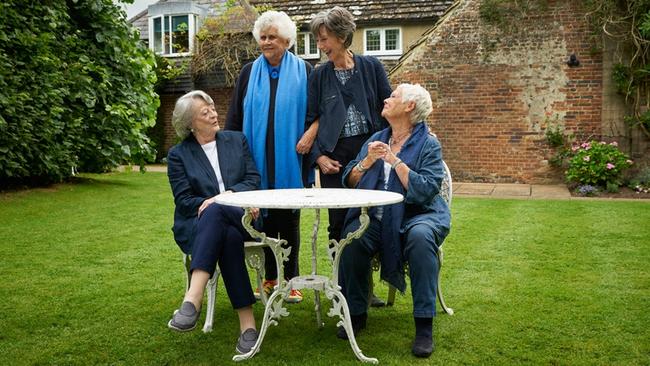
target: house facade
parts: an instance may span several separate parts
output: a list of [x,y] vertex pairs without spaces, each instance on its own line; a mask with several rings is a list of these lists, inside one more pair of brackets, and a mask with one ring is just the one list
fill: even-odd
[[[493,182],[546,183],[562,181],[563,172],[552,166],[551,161],[556,152],[546,141],[546,130],[559,127],[563,135],[574,135],[578,139],[593,138],[616,142],[640,164],[647,159],[650,145],[641,132],[626,125],[622,117],[627,113],[623,97],[617,94],[611,80],[612,68],[618,57],[616,43],[610,39],[595,45],[581,3],[548,0],[545,8],[517,19],[516,29],[508,31],[487,22],[480,15],[482,0],[435,1],[409,1],[249,0],[250,5],[285,11],[297,22],[299,33],[294,52],[313,64],[324,61],[307,27],[314,14],[337,5],[347,8],[355,17],[357,28],[351,48],[354,53],[379,57],[390,72],[389,77],[394,87],[403,82],[420,83],[432,93],[435,108],[428,122],[441,141],[445,158],[456,180]],[[132,22],[141,29],[141,39],[158,53],[173,60],[187,60],[191,54],[193,38],[206,16],[220,13],[225,1],[161,1],[133,18]],[[175,99],[191,89],[203,89],[213,97],[222,123],[226,116],[232,90],[224,85],[218,69],[211,77],[193,81],[189,73],[166,85],[162,92],[158,123],[164,128],[163,155],[177,141],[170,121]],[[579,62],[579,66],[569,63],[572,54]]]
[[357,26],[350,49],[354,53],[362,55],[370,55],[378,57],[389,71],[400,57],[423,35],[454,2],[453,0],[359,0],[355,1],[303,0],[250,0],[251,5],[258,7],[270,7],[276,10],[286,12],[296,23],[299,29],[295,53],[315,64],[326,58],[318,52],[315,39],[309,29],[309,23],[314,15],[321,11],[337,6],[345,8],[353,15]]
[[[338,5],[348,9],[354,16],[357,27],[351,47],[352,51],[358,54],[377,56],[383,63],[388,71],[399,59],[437,20],[454,1],[450,0],[427,1],[419,0],[330,1],[324,0],[283,1],[279,0],[249,0],[249,4],[256,7],[264,7],[286,12],[297,24],[299,31],[296,44],[292,51],[314,65],[325,59],[317,49],[315,40],[309,31],[308,24],[314,14]],[[140,40],[156,53],[176,62],[187,61],[191,56],[195,36],[206,17],[220,14],[225,8],[227,0],[160,0],[128,21],[140,29]],[[214,100],[221,123],[225,122],[232,89],[224,84],[218,69],[211,77],[193,80],[189,71],[173,81],[166,84],[160,94],[161,105],[158,114],[158,125],[162,127],[163,138],[162,145],[158,147],[160,157],[165,156],[168,149],[176,143],[176,136],[171,124],[171,114],[176,99],[191,89],[201,89],[209,93]]]

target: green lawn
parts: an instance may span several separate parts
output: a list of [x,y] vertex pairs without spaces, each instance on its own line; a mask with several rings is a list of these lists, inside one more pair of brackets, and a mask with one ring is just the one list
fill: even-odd
[[[437,349],[429,360],[417,360],[409,354],[413,331],[410,296],[398,296],[395,307],[370,310],[368,329],[357,339],[365,355],[378,358],[381,364],[475,364],[650,365],[650,204],[645,202],[499,200],[455,197],[453,205],[453,229],[447,240],[442,281],[447,303],[457,311],[453,317],[442,313],[433,322]],[[77,184],[66,184],[50,188],[0,194],[0,342],[1,364],[67,364],[184,365],[231,364],[239,324],[220,282],[214,332],[178,334],[167,329],[166,322],[183,297],[184,277],[180,253],[173,241],[171,231],[173,204],[165,173],[118,173],[106,175],[87,175]],[[335,338],[335,320],[324,315],[326,326],[319,330],[315,325],[312,294],[307,294],[304,303],[287,306],[292,315],[270,329],[260,354],[245,364],[359,365],[348,344]],[[310,272],[309,241],[313,212],[303,212],[302,273]],[[327,269],[323,247],[319,267]],[[386,285],[379,284],[376,291],[386,296]],[[256,314],[261,320],[262,306],[256,306]]]

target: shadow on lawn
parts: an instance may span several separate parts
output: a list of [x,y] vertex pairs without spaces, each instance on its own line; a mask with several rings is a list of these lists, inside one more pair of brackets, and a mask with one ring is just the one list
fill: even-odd
[[[124,173],[104,173],[102,180],[91,176],[83,175],[79,175],[68,178],[61,182],[57,183],[48,182],[44,179],[32,178],[29,181],[20,179],[10,180],[5,181],[0,184],[0,195],[4,194],[25,193],[32,191],[36,191],[57,192],[61,187],[70,185],[77,186],[108,187],[124,187],[133,185],[133,180],[119,179],[119,175]],[[105,177],[115,175],[107,180]]]

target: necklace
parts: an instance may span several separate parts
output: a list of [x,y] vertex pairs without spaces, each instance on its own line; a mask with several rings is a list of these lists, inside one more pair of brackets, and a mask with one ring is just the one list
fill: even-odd
[[410,130],[400,136],[393,137],[391,134],[391,137],[389,139],[389,146],[391,146],[394,144],[396,145],[402,143],[405,139],[407,137],[411,134],[411,131]]

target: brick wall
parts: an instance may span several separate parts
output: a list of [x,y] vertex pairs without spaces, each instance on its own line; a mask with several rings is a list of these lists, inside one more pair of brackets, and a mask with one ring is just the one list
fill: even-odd
[[[163,156],[166,156],[168,150],[179,141],[171,122],[172,113],[177,99],[185,93],[178,93],[176,94],[160,94],[160,105],[157,116],[157,123],[163,125],[164,133]],[[220,125],[223,129],[233,88],[214,88],[210,89],[202,89],[213,98],[219,117]]]
[[[584,12],[576,2],[550,1],[547,11],[537,12],[519,22],[517,32],[503,32],[494,26],[481,21],[478,12],[481,1],[459,1],[400,63],[389,76],[394,87],[401,82],[420,83],[431,92],[434,102],[434,111],[428,122],[441,141],[444,157],[456,180],[502,182],[543,183],[561,181],[561,172],[549,166],[548,159],[552,153],[547,146],[544,133],[548,120],[558,120],[567,131],[577,135],[598,137],[602,134],[601,119],[602,97],[602,54],[593,52]],[[565,63],[574,52],[582,64],[572,69]]]

